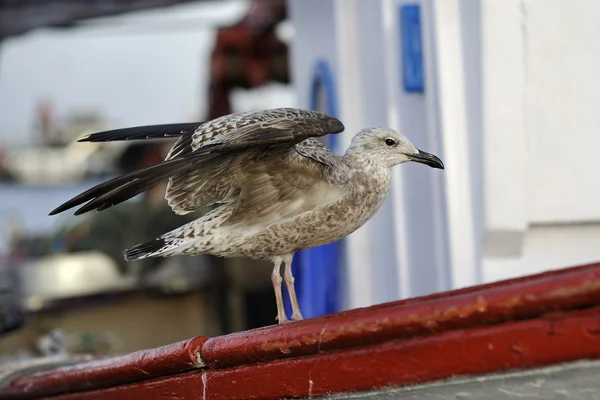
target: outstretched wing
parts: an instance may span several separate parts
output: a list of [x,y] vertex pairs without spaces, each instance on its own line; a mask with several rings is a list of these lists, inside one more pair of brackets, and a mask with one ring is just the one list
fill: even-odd
[[[320,172],[323,166],[332,167],[336,156],[327,148],[313,138],[309,138],[292,146],[293,141],[290,136],[283,146],[266,151],[261,147],[249,148],[242,153],[234,152],[205,163],[203,167],[184,171],[169,179],[165,197],[173,211],[182,215],[195,211],[204,206],[211,204],[237,201],[241,186],[245,188],[246,199],[250,194],[249,188],[253,185],[267,194],[269,186],[273,189],[280,186],[279,200],[287,196],[286,191],[299,190],[307,185],[306,178]],[[279,131],[293,134],[294,129],[301,131],[311,131],[312,127],[292,121],[274,121],[261,124],[263,129],[272,124],[278,125]],[[249,131],[255,131],[259,126],[250,126],[240,130],[239,135],[253,135]],[[198,151],[206,150],[212,143],[205,143]],[[280,179],[290,180],[287,184]],[[282,136],[277,140],[282,140]]]
[[[343,124],[335,118],[319,112],[294,109],[276,109],[253,113],[234,114],[205,123],[196,128],[193,134],[181,136],[164,162],[114,179],[96,186],[68,201],[51,212],[52,215],[86,203],[74,213],[78,215],[93,210],[100,211],[122,202],[148,189],[163,180],[174,177],[167,192],[167,199],[180,199],[191,193],[188,188],[181,185],[194,171],[205,171],[209,173],[204,181],[204,195],[201,205],[225,201],[233,189],[229,187],[225,189],[217,183],[220,179],[219,172],[226,171],[233,160],[244,154],[243,158],[264,156],[284,153],[298,143],[308,138],[321,136],[331,133],[339,133],[344,129]],[[173,182],[181,184],[179,189],[174,189]],[[135,138],[143,137],[142,132],[137,132]],[[107,136],[110,140],[116,140],[114,134]],[[90,135],[87,139],[94,142],[94,135]],[[206,187],[207,182],[213,182],[211,187]]]

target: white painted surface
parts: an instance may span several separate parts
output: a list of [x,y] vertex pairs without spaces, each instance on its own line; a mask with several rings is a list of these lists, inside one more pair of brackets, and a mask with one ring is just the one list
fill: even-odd
[[485,234],[483,272],[485,281],[494,280],[576,265],[600,260],[600,187],[597,183],[596,149],[600,146],[600,137],[596,132],[600,124],[600,83],[596,78],[600,65],[600,45],[593,38],[599,34],[600,2],[581,0],[572,1],[496,0],[482,2],[482,72],[484,159]]
[[[382,87],[378,90],[386,96],[380,94],[377,98],[387,103],[376,106],[386,113],[388,127],[400,131],[400,118],[398,112],[399,96],[399,90],[389,90],[389,88],[400,88],[401,77],[398,72],[400,68],[400,60],[397,53],[389,50],[398,46],[398,35],[397,4],[396,0],[383,0],[381,9],[382,43],[384,47],[378,62],[384,67],[384,73],[374,76],[382,76],[386,79],[380,79]],[[393,238],[395,242],[395,278],[396,290],[399,298],[408,298],[411,294],[411,274],[408,253],[409,244],[408,243],[409,227],[404,216],[403,208],[397,206],[404,195],[404,175],[401,169],[397,168],[392,171],[392,186],[388,198],[382,207],[385,213],[374,216],[383,223],[393,227],[393,231],[388,233],[388,237]],[[365,99],[366,104],[372,104],[372,98]]]
[[[344,121],[346,129],[340,144],[344,150],[348,146],[353,135],[363,126],[362,99],[361,71],[359,63],[360,47],[358,40],[360,29],[357,29],[360,17],[357,12],[357,3],[361,0],[334,0],[334,22],[336,42],[335,50],[338,61],[337,68],[335,72],[337,82],[340,118]],[[346,261],[347,281],[348,287],[344,302],[348,308],[364,307],[373,304],[375,300],[374,279],[375,275],[374,252],[372,237],[372,224],[368,223],[345,239],[347,256]]]
[[[527,225],[526,205],[527,191],[527,153],[524,121],[525,81],[524,57],[525,43],[523,35],[523,17],[520,0],[493,0],[482,3],[481,11],[482,27],[482,48],[481,63],[482,73],[483,145],[482,149],[484,156],[482,166],[485,172],[483,189],[485,206],[484,222],[485,232],[484,254],[491,256],[501,253],[516,256],[521,252],[522,235]],[[511,241],[504,240],[508,235],[517,238]],[[498,236],[498,232],[506,234]]]
[[600,220],[600,181],[598,177],[599,166],[597,152],[600,147],[600,80],[598,76],[600,68],[600,3],[593,0],[579,0],[563,1],[559,0],[535,1],[530,0],[522,2],[526,21],[526,84],[525,123],[528,142],[530,178],[531,196],[528,210],[530,222],[564,222]]
[[[396,214],[395,221],[400,232],[404,247],[397,250],[405,261],[405,265],[399,265],[400,271],[405,271],[403,279],[409,281],[402,284],[409,286],[407,296],[423,295],[451,288],[446,228],[444,181],[446,177],[442,171],[430,169],[418,164],[406,164],[395,169],[394,173],[399,179],[400,188],[394,202]],[[432,27],[433,21],[433,7],[429,1],[421,1],[421,14],[425,91],[421,93],[408,92],[404,90],[402,60],[400,8],[405,4],[414,4],[415,2],[403,0],[389,3],[394,7],[387,14],[393,16],[394,25],[391,43],[388,49],[396,63],[391,66],[396,83],[390,87],[396,94],[397,103],[395,107],[398,123],[397,129],[410,139],[417,148],[439,155],[444,159],[439,126],[438,105],[435,96],[437,90],[435,56],[435,50]]]
[[600,225],[596,224],[576,225],[534,226],[527,231],[524,237],[523,253],[520,257],[508,258],[487,258],[484,262],[484,281],[493,281],[531,274],[547,270],[556,269],[597,262],[600,258]]
[[[301,82],[308,66],[305,56],[329,49],[339,77],[343,119],[349,129],[345,141],[360,127],[383,124],[402,131],[417,147],[440,155],[448,168],[442,173],[411,164],[395,168],[391,195],[378,215],[365,227],[350,238],[348,249],[350,291],[359,295],[349,307],[404,297],[600,260],[600,192],[595,155],[600,145],[600,80],[596,79],[600,66],[600,33],[600,3],[593,0],[420,0],[292,0],[294,21],[298,15],[305,29],[297,26],[295,38],[309,35],[296,43],[295,75]],[[399,7],[404,3],[421,3],[426,89],[423,94],[406,93],[402,87]],[[334,11],[330,24],[322,19]],[[371,265],[372,271],[364,271],[364,264]]]
[[430,32],[431,38],[427,42],[431,43],[429,52],[431,66],[428,70],[431,84],[427,94],[436,112],[431,113],[436,120],[437,135],[431,135],[441,139],[436,145],[436,150],[443,150],[443,157],[446,168],[444,175],[446,181],[445,192],[445,203],[448,229],[447,236],[451,269],[451,283],[454,288],[473,285],[479,282],[479,263],[476,259],[475,220],[475,209],[473,203],[472,171],[473,161],[470,156],[472,150],[469,145],[470,137],[467,121],[468,107],[465,82],[468,78],[465,72],[460,0],[447,0],[442,2],[436,2],[431,21],[424,27],[426,32]]
[[[346,30],[355,31],[354,38],[349,37],[347,41],[347,54],[352,54],[353,59],[347,60],[357,73],[355,82],[360,82],[360,95],[344,93],[344,89],[354,84],[352,75],[341,82],[342,98],[343,103],[353,102],[355,115],[360,116],[360,123],[355,129],[357,130],[367,126],[388,126],[385,94],[387,83],[382,77],[386,72],[387,61],[381,62],[386,50],[384,38],[384,29],[381,24],[383,8],[382,2],[354,1],[354,16],[358,23],[345,23]],[[388,222],[395,215],[392,195],[384,202],[379,213],[362,229],[355,233],[361,237],[352,238],[357,242],[364,243],[369,247],[368,252],[369,258],[359,267],[370,272],[371,292],[370,304],[395,300],[400,296],[397,280],[397,253],[395,249],[397,242],[393,225]],[[342,0],[337,0],[340,6],[349,4]],[[343,15],[338,13],[339,20],[344,20]],[[358,284],[364,285],[364,281],[357,281]],[[371,268],[363,268],[366,264]]]

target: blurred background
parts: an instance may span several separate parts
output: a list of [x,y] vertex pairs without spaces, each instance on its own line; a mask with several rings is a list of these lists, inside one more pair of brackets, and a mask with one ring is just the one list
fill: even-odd
[[342,119],[347,131],[323,141],[342,154],[356,130],[369,126],[388,126],[400,130],[419,148],[441,156],[447,167],[442,173],[415,164],[395,168],[391,193],[379,213],[364,227],[341,242],[298,253],[293,261],[302,311],[308,317],[600,260],[600,191],[596,151],[600,144],[600,79],[600,3],[594,0],[125,0],[0,0],[0,366],[15,360],[83,355],[110,355],[159,346],[198,335],[216,335],[273,324],[276,310],[270,279],[271,263],[204,256],[155,259],[124,263],[121,251],[172,229],[200,215],[176,216],[164,202],[164,184],[126,203],[99,213],[75,217],[69,212],[49,218],[49,210],[101,181],[161,161],[173,142],[74,143],[82,135],[108,129],[151,124],[202,121],[234,112],[289,106],[322,110]]

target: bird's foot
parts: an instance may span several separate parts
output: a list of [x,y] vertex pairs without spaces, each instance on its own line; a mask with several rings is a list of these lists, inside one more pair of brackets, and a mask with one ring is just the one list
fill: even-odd
[[303,320],[303,317],[299,311],[297,312],[293,312],[291,316],[291,320],[294,321],[298,321]]
[[281,315],[276,316],[275,320],[277,320],[279,324],[287,323],[291,321],[286,317],[285,313],[282,317]]

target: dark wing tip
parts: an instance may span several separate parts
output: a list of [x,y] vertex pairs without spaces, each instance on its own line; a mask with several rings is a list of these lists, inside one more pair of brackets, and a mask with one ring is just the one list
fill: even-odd
[[99,132],[87,135],[77,140],[77,142],[97,142],[120,141],[144,139],[155,139],[176,137],[188,134],[192,134],[197,128],[203,124],[202,122],[195,122],[191,123],[181,123],[143,126],[124,128]]
[[[74,215],[77,216],[81,215],[90,211],[96,208],[92,208],[88,206],[90,205],[89,203],[82,207],[81,207],[74,212]],[[90,202],[91,204],[91,201]]]
[[[82,202],[78,202],[74,204],[70,204],[73,203],[73,199],[72,199],[56,208],[47,215],[52,216],[61,213],[70,209],[78,205],[84,203]],[[80,215],[90,210],[82,210],[86,207],[82,207],[80,208],[74,212],[74,215]]]
[[48,214],[49,216],[53,216],[69,209],[73,207],[71,206],[67,206],[67,203],[65,203],[57,207]]
[[317,123],[324,129],[326,134],[329,133],[339,133],[345,130],[345,126],[343,124],[339,119],[328,114],[323,112],[317,111],[313,111],[312,115],[316,123]]
[[335,118],[331,117],[329,124],[329,127],[330,133],[339,133],[343,131],[344,131],[345,127],[342,122]]
[[76,216],[94,210],[101,211],[128,200],[159,183],[159,182],[172,176],[183,169],[189,168],[193,162],[186,158],[165,161],[146,168],[141,169],[113,179],[95,186],[69,200],[49,213],[53,215],[83,204],[75,213]]

